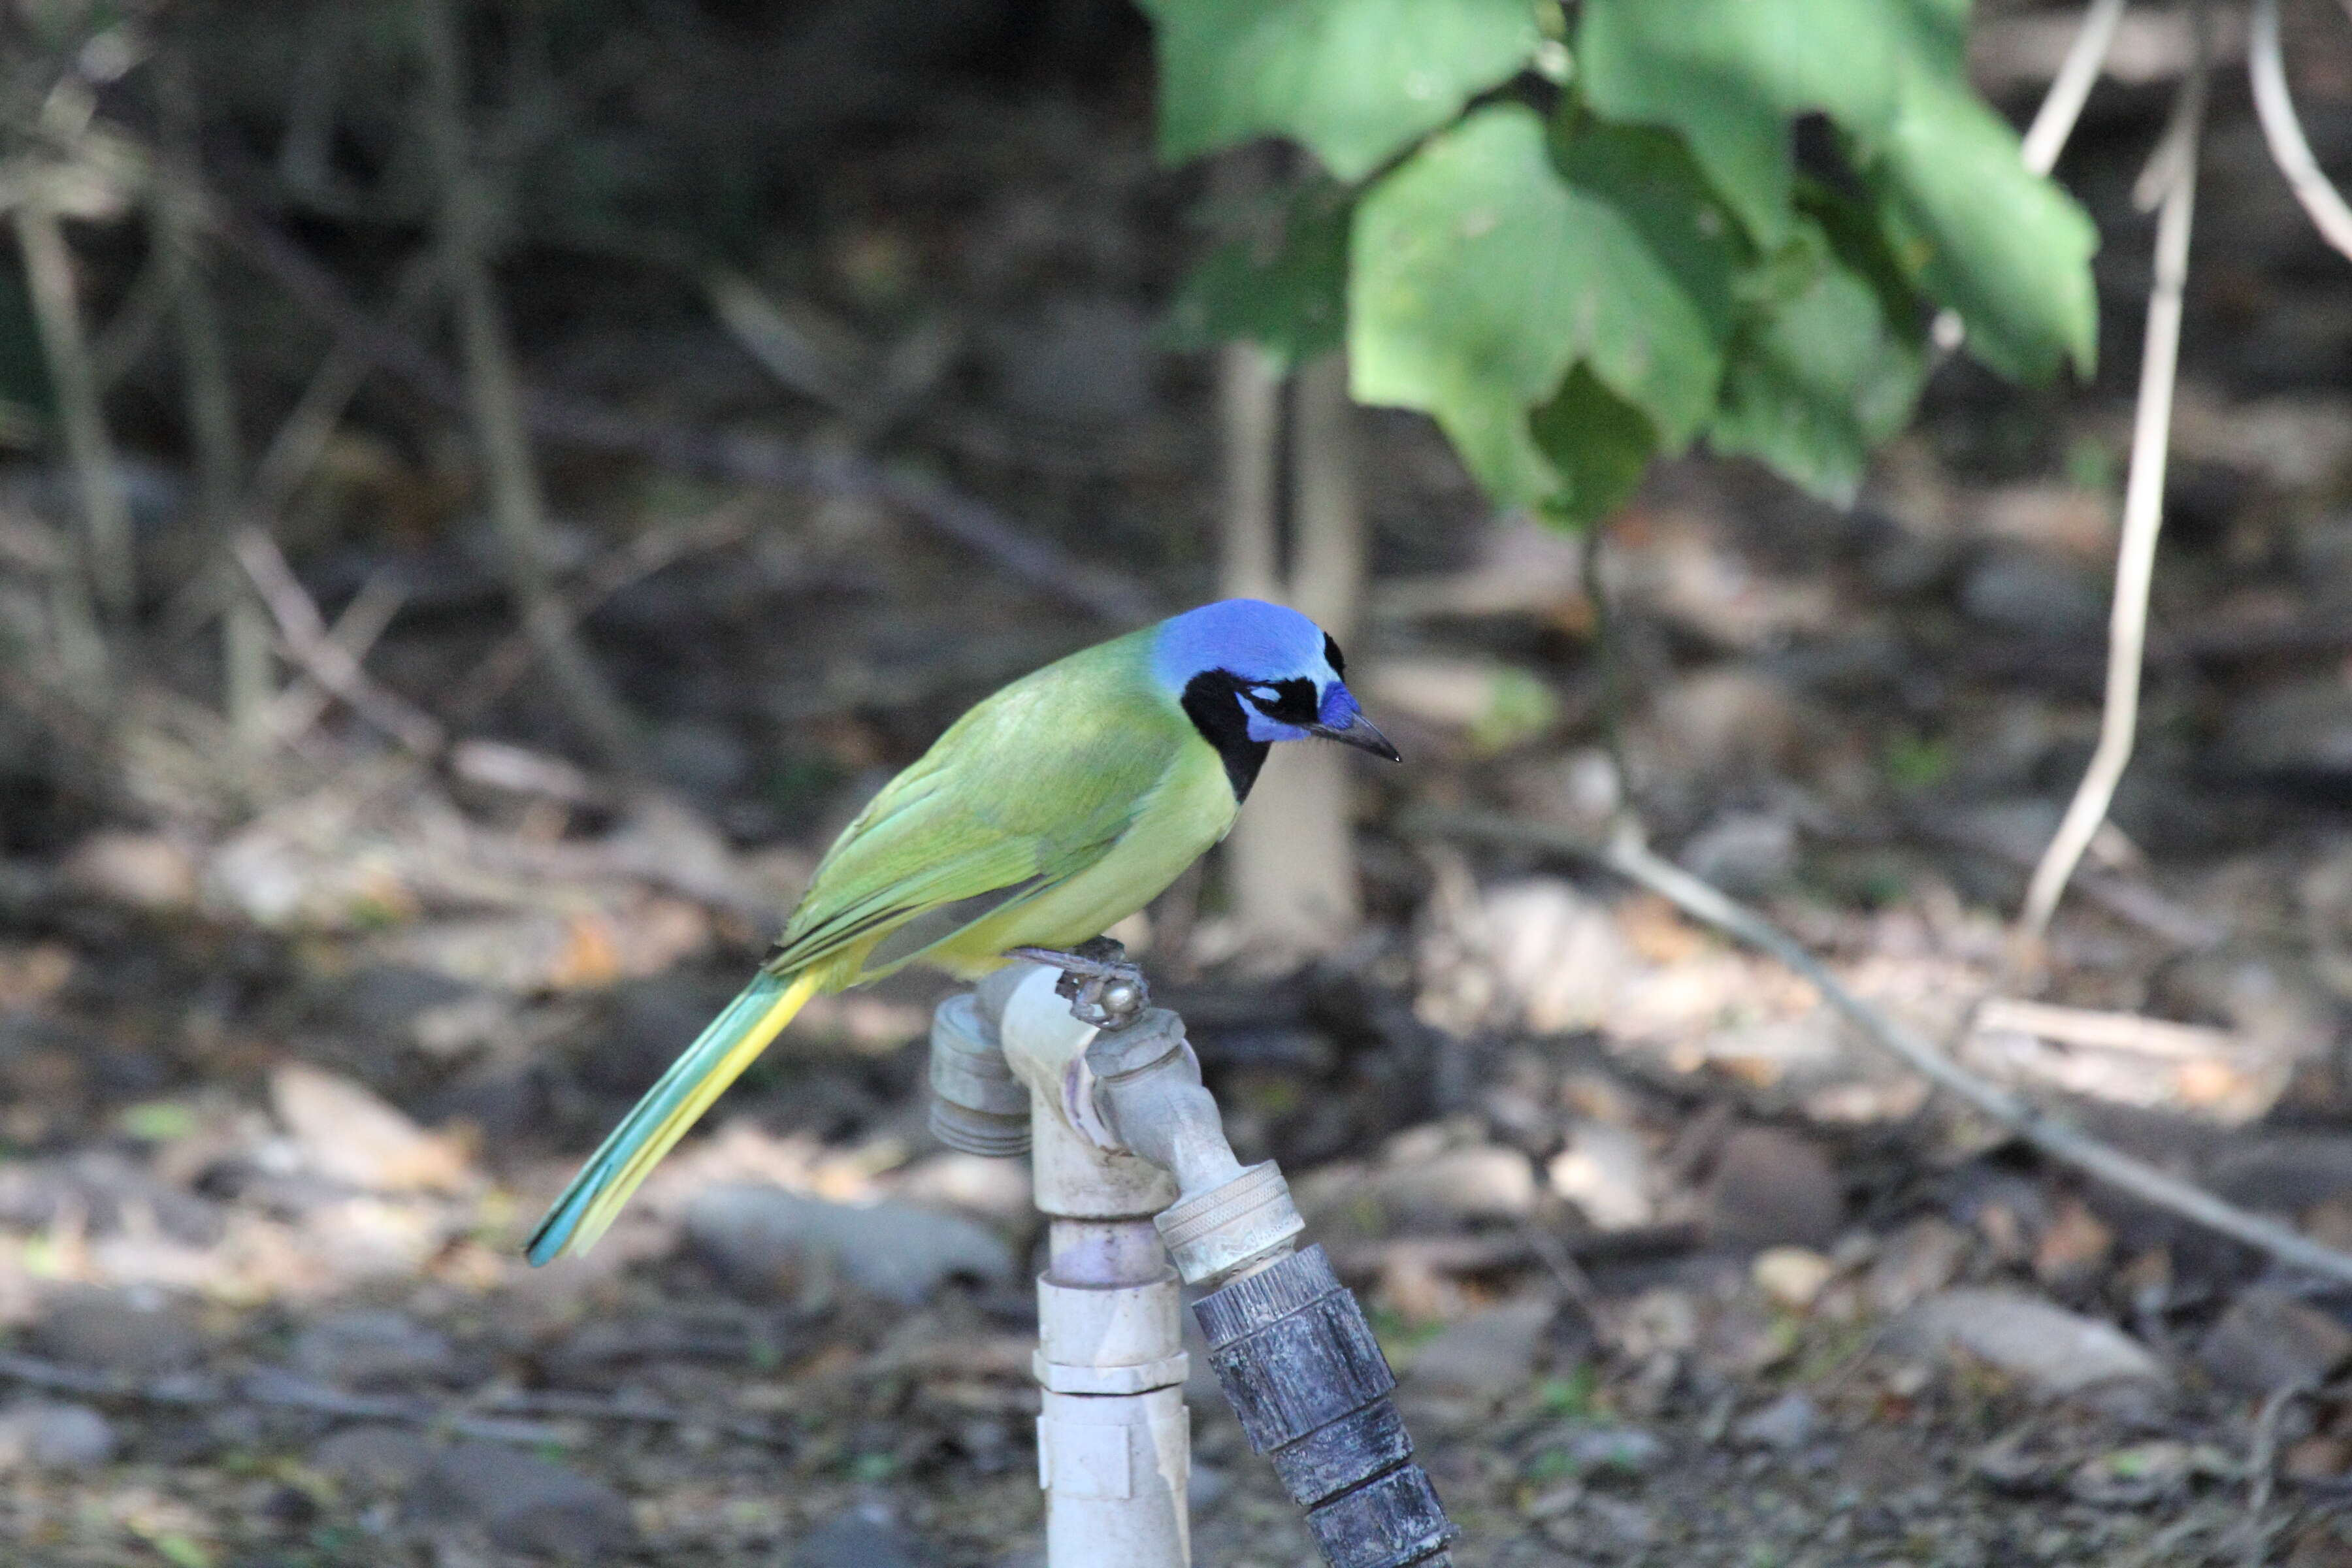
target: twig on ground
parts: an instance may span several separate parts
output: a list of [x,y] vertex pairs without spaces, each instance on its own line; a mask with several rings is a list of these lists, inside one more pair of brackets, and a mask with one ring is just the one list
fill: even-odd
[[645,763],[638,727],[578,637],[553,590],[543,494],[530,448],[506,325],[491,277],[484,231],[488,197],[473,162],[466,123],[467,74],[462,41],[449,0],[415,0],[425,59],[426,89],[423,110],[438,188],[437,225],[446,279],[455,296],[470,416],[488,479],[491,510],[502,540],[511,589],[524,629],[573,718],[617,772],[641,774]]
[[[596,451],[635,456],[671,468],[761,485],[872,500],[914,516],[939,534],[992,561],[1023,583],[1106,621],[1125,626],[1150,619],[1160,611],[1152,595],[1127,574],[1075,557],[1017,527],[992,508],[932,479],[900,471],[851,451],[818,452],[770,437],[711,433],[640,417],[583,402],[536,395],[524,406],[529,430],[540,439]],[[215,203],[213,215],[226,237],[354,351],[446,409],[463,411],[467,395],[455,374],[415,340],[362,310],[326,270],[278,232]]]
[[2296,1399],[2312,1391],[2313,1383],[2305,1378],[2274,1388],[2265,1398],[2253,1423],[2246,1468],[2249,1486],[2244,1521],[2246,1539],[2243,1560],[2248,1568],[2258,1568],[2268,1560],[2268,1545],[2272,1533],[2263,1521],[2275,1489],[2277,1445],[2280,1426],[2285,1412]]
[[[1373,1277],[1396,1265],[1406,1264],[1437,1273],[1472,1274],[1545,1263],[1540,1244],[1523,1228],[1489,1235],[1403,1237],[1336,1245],[1331,1249],[1335,1270],[1348,1279]],[[1670,1223],[1566,1237],[1544,1234],[1555,1254],[1580,1271],[1582,1264],[1664,1256],[1692,1250],[1705,1239],[1698,1226],[1685,1223]]]
[[2053,170],[2098,77],[2126,9],[2126,0],[2092,0],[2080,27],[2022,142],[2022,162],[2031,172],[2046,176]]
[[1977,1030],[2012,1031],[2066,1045],[2178,1060],[2202,1060],[2228,1053],[2238,1045],[2238,1037],[2226,1030],[2165,1020],[2131,1013],[2066,1006],[2002,996],[1990,996],[1979,1006],[1973,1022]]
[[421,757],[431,758],[442,752],[446,739],[442,727],[434,718],[370,679],[350,652],[330,635],[317,607],[285,561],[274,541],[259,530],[248,526],[236,533],[231,548],[276,621],[288,654],[320,684],[361,715]]
[[2183,79],[2171,121],[2143,179],[2142,197],[2160,198],[2154,268],[2110,622],[2109,657],[2099,735],[2090,764],[2031,879],[2017,930],[2022,953],[2037,951],[2067,882],[2106,815],[2135,746],[2149,592],[2163,508],[2171,416],[2208,75],[2201,66]]
[[[2095,868],[2078,868],[2070,885],[2118,917],[2181,947],[2201,950],[2219,945],[2231,936],[2230,927],[2174,901],[2149,885]],[[1956,826],[1923,811],[1908,816],[1905,830],[1920,838],[1961,850],[1982,854],[2023,869],[2032,870],[2039,857],[1992,835]]]
[[2352,1283],[2352,1255],[2314,1242],[2288,1226],[2249,1212],[2105,1144],[1962,1068],[1920,1036],[1860,999],[1803,946],[1759,915],[1649,850],[1633,832],[1622,831],[1604,845],[1561,827],[1483,813],[1422,811],[1407,814],[1404,830],[1565,854],[1604,867],[1664,897],[1690,915],[1769,955],[1813,984],[1830,1005],[1869,1040],[2047,1155],[2149,1204],[2265,1252],[2285,1265],[2332,1279]]
[[2277,0],[2254,0],[2250,22],[2248,67],[2253,100],[2272,155],[2297,199],[2328,244],[2348,258],[2352,258],[2352,210],[2321,168],[2303,131],[2284,70]]
[[37,184],[16,204],[13,215],[37,326],[54,389],[66,448],[79,485],[89,578],[96,602],[112,620],[126,621],[133,608],[137,589],[131,517],[117,475],[116,461],[81,321],[71,258],[56,207]]

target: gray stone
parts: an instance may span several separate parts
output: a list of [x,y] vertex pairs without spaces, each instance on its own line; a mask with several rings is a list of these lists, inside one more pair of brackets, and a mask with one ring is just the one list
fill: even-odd
[[634,1542],[634,1524],[627,1501],[607,1486],[561,1466],[497,1444],[468,1442],[446,1449],[415,1489],[405,1510],[414,1521],[438,1521],[455,1517],[480,1523],[494,1544],[508,1551],[539,1553],[572,1561],[597,1560],[627,1549]]
[[832,1254],[849,1280],[873,1295],[910,1306],[929,1297],[952,1276],[1001,1283],[1012,1280],[1016,1267],[1011,1249],[997,1234],[961,1217],[890,1202],[863,1206],[845,1205],[757,1184],[730,1184],[707,1189],[689,1202],[683,1220],[688,1243],[730,1279],[747,1289],[771,1288],[812,1253]]
[[403,1493],[428,1471],[435,1462],[435,1449],[421,1435],[407,1427],[384,1425],[367,1425],[344,1428],[329,1436],[311,1455],[314,1468],[349,1486],[383,1493]]
[[793,1568],[926,1568],[916,1543],[893,1525],[859,1510],[837,1515],[814,1528],[799,1542],[792,1557]]
[[2035,1295],[2002,1288],[1961,1288],[1939,1292],[1889,1323],[1881,1346],[1893,1353],[1934,1358],[1962,1352],[2021,1379],[2041,1393],[2058,1397],[2112,1384],[2161,1384],[2169,1380],[2164,1367],[2149,1351],[2110,1323],[2072,1312]]
[[1657,1532],[1654,1515],[1640,1503],[1596,1493],[1588,1493],[1579,1504],[1580,1513],[1591,1522],[1604,1538],[1622,1550],[1633,1552],[1653,1544]]
[[2270,1213],[2294,1215],[2352,1193],[2352,1138],[2328,1133],[2278,1133],[2239,1139],[2209,1167],[2205,1184],[2227,1200]]
[[1651,1163],[1644,1142],[1633,1128],[1591,1119],[1579,1119],[1569,1126],[1565,1148],[1549,1162],[1546,1171],[1552,1192],[1576,1205],[1589,1223],[1599,1230],[1619,1230],[1649,1224],[1655,1216],[1651,1192]]
[[444,1336],[393,1310],[359,1310],[334,1314],[306,1327],[297,1338],[294,1349],[295,1363],[315,1378],[347,1388],[367,1388],[446,1378],[457,1367],[453,1350]]
[[2254,1288],[2242,1293],[2207,1333],[2196,1351],[2199,1363],[2223,1385],[2248,1394],[2263,1394],[2295,1384],[2318,1384],[2352,1355],[2352,1331],[2328,1313],[2278,1292]]
[[1475,1312],[1452,1324],[1413,1353],[1408,1375],[1415,1388],[1493,1397],[1524,1387],[1530,1376],[1546,1331],[1558,1310],[1547,1298],[1511,1302]]
[[30,1467],[47,1469],[81,1469],[103,1465],[112,1458],[117,1447],[117,1437],[108,1419],[87,1405],[27,1399],[0,1410],[0,1472]]
[[1811,1400],[1803,1394],[1792,1391],[1741,1418],[1731,1430],[1735,1439],[1747,1446],[1785,1451],[1798,1449],[1811,1438],[1818,1425],[1818,1413]]
[[1798,843],[1795,824],[1784,816],[1760,812],[1732,812],[1718,817],[1687,841],[1677,858],[1685,869],[1731,893],[1741,896],[1763,892],[1787,881],[1797,868]]
[[1400,1218],[1421,1223],[1454,1223],[1524,1216],[1531,1211],[1538,1193],[1533,1169],[1526,1156],[1514,1149],[1481,1144],[1406,1158],[1373,1174],[1370,1192],[1380,1205]]
[[1461,934],[1489,956],[1509,1021],[1538,1035],[1596,1028],[1607,1014],[1630,960],[1625,942],[1607,907],[1560,878],[1532,878],[1497,885],[1483,893],[1469,918],[1475,929]]
[[1965,572],[1958,592],[1960,607],[1970,618],[2041,638],[2064,637],[2098,628],[2106,612],[2106,595],[2095,578],[2067,563],[2032,551],[2003,550],[1988,554]]
[[149,1288],[116,1289],[75,1285],[44,1291],[39,1314],[28,1335],[32,1349],[52,1359],[136,1377],[148,1377],[185,1369],[195,1362],[203,1344],[188,1305]]
[[2327,675],[2288,683],[2232,702],[2230,717],[2216,745],[2216,762],[2230,771],[2284,778],[2318,778],[2352,773],[2352,692],[2338,677]]
[[1722,1245],[1757,1248],[1785,1244],[1821,1247],[1833,1238],[1844,1218],[1843,1191],[1827,1155],[1811,1141],[1774,1128],[1750,1127],[1734,1131],[1724,1142],[1708,1185],[1706,1215],[1709,1234]]
[[1632,1476],[1644,1474],[1655,1468],[1666,1457],[1666,1445],[1647,1429],[1626,1426],[1581,1426],[1567,1433],[1561,1446],[1573,1473],[1611,1472]]

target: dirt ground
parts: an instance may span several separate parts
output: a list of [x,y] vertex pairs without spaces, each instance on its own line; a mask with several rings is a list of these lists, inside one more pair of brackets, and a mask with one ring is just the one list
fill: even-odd
[[[147,575],[115,709],[94,721],[17,653],[0,664],[0,1559],[42,1568],[610,1563],[998,1568],[1042,1563],[1029,1366],[1039,1234],[1023,1166],[946,1152],[926,1128],[925,1033],[946,983],[911,975],[813,1006],[588,1260],[530,1271],[518,1241],[584,1152],[750,971],[831,833],[965,705],[1014,673],[1118,629],[908,494],[966,496],[1120,593],[1167,610],[1213,593],[1220,487],[1211,363],[1159,342],[1205,180],[1152,162],[1147,33],[1124,11],[982,5],[674,7],[496,38],[505,289],[529,384],[656,429],[869,460],[884,483],[751,484],[642,444],[541,441],[562,570],[589,649],[647,730],[655,785],[620,781],[517,643],[476,468],[455,416],[412,377],[369,372],[274,531],[301,593],[367,640],[365,672],[454,742],[429,761],[282,666],[292,724],[258,763],[226,736],[200,557],[168,332],[120,333],[111,412]],[[1349,677],[1409,765],[1351,774],[1364,929],[1309,963],[1250,942],[1213,862],[1127,932],[1192,1037],[1244,1159],[1276,1158],[1381,1333],[1465,1564],[2352,1563],[2352,1297],[2046,1162],[1877,1056],[1805,983],[1589,866],[1464,831],[1465,812],[1595,834],[1629,804],[1661,852],[1763,909],[1873,1003],[2116,1144],[2333,1245],[2352,1247],[2352,291],[2269,163],[2234,66],[2217,79],[2137,757],[2030,988],[2003,974],[2006,924],[2092,745],[2151,232],[2128,196],[2172,91],[2162,68],[2102,87],[2061,172],[2101,223],[2102,363],[2094,384],[2021,391],[1955,361],[1846,511],[1703,453],[1664,466],[1606,537],[1615,677],[1603,676],[1580,542],[1490,512],[1425,422],[1373,409],[1354,417],[1375,582]],[[447,355],[398,284],[427,240],[398,71],[369,72],[381,41],[245,7],[196,34],[212,177],[369,312]],[[1194,1358],[1195,1560],[1222,1568],[1307,1568],[1314,1547]],[[250,250],[216,269],[241,400],[261,446],[333,342]],[[70,476],[33,446],[0,464],[0,609],[36,601]],[[2317,5],[2289,13],[2306,121],[2324,163],[2352,155],[2352,34]],[[72,228],[93,318],[130,321],[148,258],[129,217]],[[2037,9],[1990,5],[1979,75],[2021,117],[2038,96]],[[730,332],[695,268],[723,254],[784,324]],[[326,52],[332,157],[310,170],[287,85]]]

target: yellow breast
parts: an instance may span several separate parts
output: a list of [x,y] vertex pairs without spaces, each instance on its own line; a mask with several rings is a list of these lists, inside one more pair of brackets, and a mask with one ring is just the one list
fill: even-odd
[[1129,829],[1094,863],[1058,886],[974,925],[924,954],[926,961],[968,979],[1002,966],[1005,951],[1017,945],[1065,949],[1095,936],[1143,908],[1230,830],[1239,808],[1220,758],[1204,741],[1185,743],[1162,783],[1140,804]]

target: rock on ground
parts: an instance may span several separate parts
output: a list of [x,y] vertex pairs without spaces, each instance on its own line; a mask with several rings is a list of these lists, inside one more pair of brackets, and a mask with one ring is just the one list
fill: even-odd
[[1558,1309],[1549,1299],[1531,1299],[1478,1310],[1454,1322],[1414,1353],[1408,1374],[1415,1387],[1482,1396],[1497,1396],[1522,1386],[1530,1376],[1546,1332]]
[[315,1468],[348,1485],[365,1490],[388,1493],[403,1493],[434,1467],[436,1450],[421,1435],[406,1427],[383,1425],[362,1425],[339,1430],[318,1446],[310,1459]]
[[2027,1292],[1998,1288],[1964,1288],[1945,1290],[1921,1302],[1890,1323],[1882,1345],[1895,1353],[1942,1358],[1961,1351],[2015,1376],[2046,1395],[2066,1395],[2104,1384],[2124,1383],[2156,1384],[2169,1381],[2166,1369],[2151,1352],[2108,1322],[2077,1314]]
[[29,1337],[32,1349],[52,1359],[138,1378],[184,1370],[194,1363],[203,1346],[191,1310],[184,1302],[155,1291],[74,1285],[46,1291]]
[[2300,1384],[2320,1384],[2352,1354],[2352,1331],[2323,1310],[2274,1291],[2256,1288],[2243,1292],[2207,1333],[2197,1350],[2198,1360],[2217,1381],[2243,1393],[2263,1394]]
[[563,1467],[500,1445],[470,1441],[445,1449],[412,1494],[406,1512],[416,1521],[441,1521],[456,1517],[481,1523],[493,1543],[507,1551],[539,1553],[572,1561],[594,1561],[626,1549],[634,1539],[634,1525],[627,1501],[607,1486]]
[[799,1195],[776,1187],[745,1184],[716,1186],[698,1194],[688,1205],[683,1222],[688,1243],[728,1277],[747,1287],[769,1287],[813,1251],[833,1255],[847,1279],[870,1294],[911,1306],[930,1296],[950,1277],[962,1276],[1000,1283],[1011,1280],[1016,1268],[1011,1250],[998,1235],[967,1219],[894,1202],[855,1206]]
[[1810,1140],[1774,1128],[1750,1127],[1735,1131],[1725,1141],[1707,1189],[1707,1226],[1715,1240],[1728,1246],[1761,1247],[1782,1244],[1822,1246],[1832,1239],[1843,1220],[1843,1192],[1827,1155]]
[[456,1369],[456,1356],[446,1338],[395,1311],[359,1310],[331,1315],[306,1327],[297,1338],[294,1349],[295,1363],[313,1377],[347,1388],[363,1388],[444,1379]]
[[895,1526],[856,1511],[838,1515],[815,1527],[797,1544],[791,1560],[793,1568],[926,1568],[916,1543]]
[[26,1468],[72,1469],[91,1468],[107,1463],[114,1455],[118,1442],[112,1426],[96,1409],[79,1404],[27,1399],[0,1409],[0,1473]]

